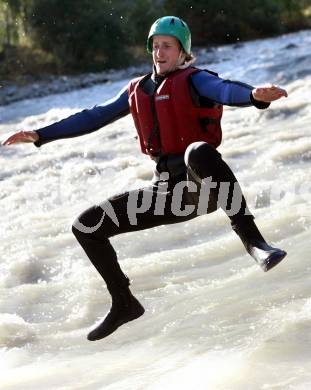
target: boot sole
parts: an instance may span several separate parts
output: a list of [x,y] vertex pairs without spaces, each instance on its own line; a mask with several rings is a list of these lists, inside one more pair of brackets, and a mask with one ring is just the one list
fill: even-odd
[[[140,317],[144,314],[145,310],[142,306],[141,306],[133,315],[123,319],[116,322],[114,326],[110,328],[109,332],[105,331],[101,332],[96,332],[96,331],[101,325],[101,324],[91,332],[88,334],[87,339],[90,341],[94,341],[102,339],[108,336],[118,329],[120,326],[126,323],[134,320]],[[95,332],[96,334],[94,335],[91,333]]]
[[261,268],[262,268],[264,272],[266,272],[273,268],[283,260],[287,254],[285,251],[281,251],[281,253],[273,253],[265,260],[263,264],[261,264]]

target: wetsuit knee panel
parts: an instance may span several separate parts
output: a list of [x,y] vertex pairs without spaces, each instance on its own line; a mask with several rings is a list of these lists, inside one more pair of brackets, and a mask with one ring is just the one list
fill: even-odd
[[93,206],[86,210],[77,217],[73,223],[72,228],[73,233],[76,237],[82,234],[93,235],[100,229],[103,235],[104,221],[105,213],[102,207],[97,205]]
[[[202,177],[202,174],[206,172],[206,165],[213,162],[216,159],[222,158],[221,157],[220,153],[213,147],[206,142],[197,142],[190,144],[187,148],[185,152],[185,162],[187,167],[189,167],[201,177]],[[203,172],[202,171],[203,167]]]

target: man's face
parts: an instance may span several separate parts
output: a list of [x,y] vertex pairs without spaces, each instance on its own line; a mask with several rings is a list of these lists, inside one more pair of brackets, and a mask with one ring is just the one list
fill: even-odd
[[153,49],[152,53],[153,57],[153,62],[156,68],[157,74],[161,75],[165,75],[165,74],[175,70],[177,66],[177,61],[180,54],[181,50],[179,42],[175,37],[166,35],[155,35],[152,40],[153,40]]

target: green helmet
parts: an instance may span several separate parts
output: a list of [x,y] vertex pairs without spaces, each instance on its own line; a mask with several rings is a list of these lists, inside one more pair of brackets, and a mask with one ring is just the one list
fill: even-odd
[[173,36],[178,39],[182,46],[184,50],[189,55],[191,51],[191,33],[186,23],[181,19],[177,17],[173,16],[167,16],[160,18],[154,22],[150,29],[147,42],[147,51],[152,54],[152,40],[151,38],[155,35],[168,35]]

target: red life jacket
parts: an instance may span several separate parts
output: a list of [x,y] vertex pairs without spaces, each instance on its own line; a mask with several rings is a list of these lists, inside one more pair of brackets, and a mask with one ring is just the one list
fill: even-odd
[[186,150],[187,146],[196,141],[206,141],[215,148],[219,146],[222,138],[222,134],[220,121],[222,116],[223,109],[222,105],[215,104],[213,108],[208,108],[196,106],[193,101],[190,91],[190,87],[188,79],[190,75],[201,70],[192,67],[182,70],[178,70],[169,75],[163,81],[155,93],[151,96],[145,93],[139,83],[147,76],[143,76],[135,79],[130,83],[128,91],[129,97],[129,105],[139,137],[142,152],[154,156],[161,154],[182,153]]

